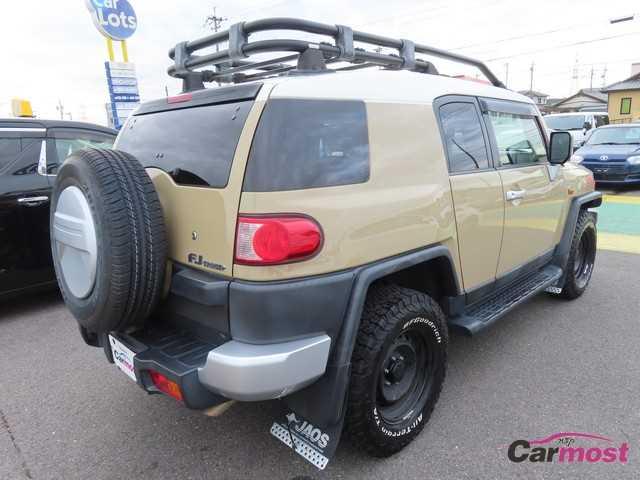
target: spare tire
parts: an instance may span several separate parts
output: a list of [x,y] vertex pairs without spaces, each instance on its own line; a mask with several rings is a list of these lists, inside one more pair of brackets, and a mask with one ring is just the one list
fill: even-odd
[[86,149],[77,151],[68,157],[59,170],[52,194],[50,221],[51,243],[56,276],[66,304],[79,323],[87,332],[100,334],[142,324],[156,307],[162,295],[167,253],[167,241],[161,204],[154,186],[144,168],[133,156],[121,151],[101,149]]

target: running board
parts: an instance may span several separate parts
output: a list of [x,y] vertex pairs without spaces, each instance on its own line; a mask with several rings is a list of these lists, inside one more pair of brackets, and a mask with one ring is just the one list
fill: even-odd
[[461,316],[451,318],[449,324],[462,329],[472,336],[488,327],[516,306],[522,303],[556,283],[562,274],[562,269],[553,265],[548,265],[542,269],[532,273],[492,294],[484,299],[468,306]]

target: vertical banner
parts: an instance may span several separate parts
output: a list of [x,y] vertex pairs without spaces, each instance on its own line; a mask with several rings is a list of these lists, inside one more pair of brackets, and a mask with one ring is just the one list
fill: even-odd
[[135,69],[135,65],[131,63],[106,61],[105,65],[110,101],[107,105],[107,109],[110,122],[115,129],[120,129],[126,120],[139,105],[140,99]]

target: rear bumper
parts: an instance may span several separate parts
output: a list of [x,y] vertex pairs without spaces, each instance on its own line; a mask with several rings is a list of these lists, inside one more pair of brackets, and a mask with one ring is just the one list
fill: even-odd
[[228,398],[244,401],[252,401],[265,400],[283,397],[300,389],[322,376],[326,369],[331,343],[331,339],[326,335],[320,335],[312,338],[274,344],[255,345],[234,341],[228,342],[209,352],[205,365],[198,370],[199,380],[205,387]]
[[[311,278],[281,282],[241,282],[204,274],[190,269],[179,269],[173,276],[169,296],[145,329],[128,335],[111,333],[135,353],[134,366],[139,385],[150,393],[159,393],[151,380],[151,370],[160,373],[180,387],[185,405],[190,408],[203,409],[229,399],[244,401],[260,401],[285,397],[306,387],[324,375],[328,368],[333,345],[337,342],[350,296],[355,272],[344,272]],[[107,342],[107,357],[111,355]]]
[[331,339],[326,335],[286,342],[266,345],[255,345],[232,341],[216,346],[202,342],[188,335],[172,332],[156,333],[151,337],[136,337],[129,335],[115,335],[118,341],[135,353],[133,361],[137,384],[150,393],[160,393],[152,381],[151,372],[159,373],[179,386],[185,405],[190,408],[203,409],[230,399],[244,401],[256,401],[280,398],[303,388],[322,376],[327,368]]

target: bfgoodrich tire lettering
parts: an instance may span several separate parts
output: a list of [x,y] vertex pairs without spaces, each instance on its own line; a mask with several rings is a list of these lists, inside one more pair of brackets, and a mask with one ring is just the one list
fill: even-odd
[[346,424],[347,430],[356,445],[372,455],[379,457],[385,457],[400,451],[418,435],[428,420],[440,395],[446,372],[448,336],[445,316],[437,303],[428,296],[416,291],[392,285],[374,286],[368,294],[353,355]]
[[[52,249],[57,279],[66,304],[81,326],[89,332],[102,333],[122,329],[130,325],[142,323],[156,307],[161,296],[167,253],[166,235],[161,206],[152,182],[139,162],[132,156],[120,151],[96,149],[87,149],[74,152],[64,163],[58,173],[52,194],[51,215]],[[67,284],[60,263],[54,230],[55,213],[60,193],[72,186],[80,189],[89,205],[94,222],[97,245],[97,265],[94,285],[90,293],[82,299],[74,296]]]

